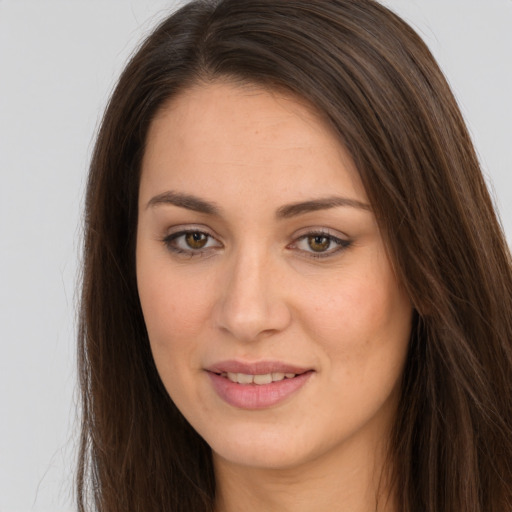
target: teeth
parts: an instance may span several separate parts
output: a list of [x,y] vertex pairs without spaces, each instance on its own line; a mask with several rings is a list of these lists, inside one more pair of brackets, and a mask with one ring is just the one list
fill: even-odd
[[260,385],[264,384],[268,384],[272,382],[272,374],[265,374],[261,375],[254,375],[254,383]]
[[286,378],[289,379],[294,378],[296,374],[292,373],[273,372],[273,373],[253,375],[249,374],[226,372],[222,372],[220,376],[227,378],[231,381],[235,383],[244,384],[253,384],[260,385],[269,384],[273,382],[281,381]]
[[253,381],[253,376],[248,374],[238,373],[236,375],[236,382],[240,383],[241,384],[251,384]]

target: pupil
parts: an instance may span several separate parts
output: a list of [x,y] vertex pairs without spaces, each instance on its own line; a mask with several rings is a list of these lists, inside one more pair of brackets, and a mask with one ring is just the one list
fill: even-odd
[[207,241],[207,238],[205,234],[196,232],[195,233],[191,233],[187,234],[186,239],[187,244],[192,248],[197,249],[203,248]]
[[320,252],[324,251],[329,248],[330,241],[328,237],[322,236],[315,236],[313,237],[309,237],[308,241],[311,249],[316,252]]

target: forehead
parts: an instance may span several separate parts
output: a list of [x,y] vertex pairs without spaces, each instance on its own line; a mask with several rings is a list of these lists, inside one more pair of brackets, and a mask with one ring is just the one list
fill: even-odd
[[255,195],[259,193],[284,198],[291,194],[290,200],[310,199],[312,192],[321,196],[329,195],[337,187],[361,200],[367,199],[351,157],[332,130],[310,104],[290,94],[254,86],[222,82],[208,84],[199,84],[184,91],[169,101],[156,116],[149,129],[142,166],[141,190],[151,187],[170,188],[207,195],[214,192],[229,195],[240,193],[240,189],[250,187]]

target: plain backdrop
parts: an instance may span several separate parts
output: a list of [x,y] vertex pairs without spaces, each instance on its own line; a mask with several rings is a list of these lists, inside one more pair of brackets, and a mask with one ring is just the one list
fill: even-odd
[[[176,6],[176,2],[157,0],[0,0],[0,439],[0,512],[31,511],[75,511],[72,480],[76,453],[77,423],[75,360],[76,283],[79,264],[81,209],[87,168],[96,129],[113,84],[131,52],[156,23]],[[385,0],[386,4],[407,19],[426,40],[451,83],[470,128],[486,176],[494,194],[509,241],[512,236],[512,0]]]

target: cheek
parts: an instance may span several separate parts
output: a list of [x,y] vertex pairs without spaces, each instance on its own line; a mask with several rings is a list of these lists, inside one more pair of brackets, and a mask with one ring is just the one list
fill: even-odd
[[158,266],[141,267],[138,273],[139,287],[139,294],[153,358],[160,377],[171,398],[181,411],[186,411],[189,403],[196,403],[199,398],[195,393],[194,379],[200,370],[196,355],[200,348],[200,332],[208,318],[208,308],[205,302],[205,294],[196,288],[183,285],[178,278],[172,279],[167,278],[164,269],[158,270]]
[[138,254],[137,269],[138,291],[152,351],[158,368],[162,370],[166,367],[175,367],[188,360],[195,349],[200,333],[210,321],[211,315],[211,300],[207,283],[192,280],[186,274],[186,269],[182,272],[169,272],[168,262],[145,258],[141,250]]
[[[402,374],[409,344],[412,314],[412,307],[405,293],[400,290],[393,278],[383,273],[359,277],[345,275],[328,294],[324,292],[316,296],[315,310],[303,307],[304,326],[308,329],[309,338],[315,342],[323,355],[322,364],[323,373],[328,383],[325,399],[344,405],[335,412],[330,408],[330,421],[347,426],[347,432],[357,428],[380,411],[387,411],[392,414],[397,387]],[[316,414],[323,414],[320,409]]]
[[397,284],[387,262],[376,261],[373,267],[367,264],[365,272],[340,274],[336,278],[314,290],[312,302],[311,295],[298,306],[301,312],[298,316],[302,317],[303,328],[307,330],[310,337],[323,347],[329,353],[332,364],[342,366],[344,375],[357,371],[359,374],[373,371],[384,366],[390,366],[394,369],[402,363],[409,339],[411,326],[412,307],[408,298]]

